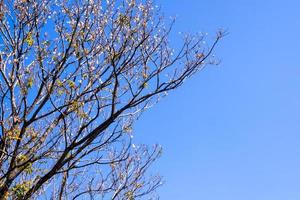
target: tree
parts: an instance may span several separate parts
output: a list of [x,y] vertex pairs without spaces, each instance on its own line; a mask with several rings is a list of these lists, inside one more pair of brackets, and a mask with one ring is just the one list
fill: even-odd
[[140,1],[130,0],[76,0],[72,1],[60,0],[2,0],[0,4],[0,172],[0,199],[138,199],[143,196],[150,195],[161,183],[160,176],[148,176],[147,168],[160,155],[161,149],[157,145],[152,148],[145,146],[136,146],[131,145],[132,124],[143,111],[150,107],[170,91],[180,86],[185,80],[211,62],[210,56],[216,44],[222,36],[222,32],[218,32],[215,40],[210,47],[203,45],[204,35],[192,36],[187,34],[183,39],[181,48],[175,51],[170,48],[168,37],[174,21],[166,25],[160,11],[151,0]]

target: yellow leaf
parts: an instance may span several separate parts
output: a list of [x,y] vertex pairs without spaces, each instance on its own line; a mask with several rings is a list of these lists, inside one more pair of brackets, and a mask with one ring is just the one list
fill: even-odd
[[31,88],[32,87],[34,82],[32,77],[31,76],[28,80],[27,85],[28,88]]
[[60,95],[64,94],[64,91],[60,89],[61,90],[59,90],[56,92]]
[[142,87],[145,88],[149,87],[148,86],[148,83],[146,82],[144,83],[143,83]]
[[57,85],[57,86],[62,87],[63,85],[62,81],[59,80],[59,79],[56,81]]
[[25,40],[28,45],[28,46],[32,46],[34,42],[33,37],[32,39],[32,34],[33,33],[29,32]]
[[75,86],[76,86],[74,82],[70,80],[67,81],[67,82],[70,88],[75,88]]

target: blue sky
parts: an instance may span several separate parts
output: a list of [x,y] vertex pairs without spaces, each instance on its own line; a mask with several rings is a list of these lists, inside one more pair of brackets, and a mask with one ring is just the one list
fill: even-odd
[[219,66],[210,66],[189,80],[178,90],[173,92],[153,108],[145,113],[135,126],[135,141],[146,143],[159,143],[165,148],[162,158],[158,160],[152,170],[157,171],[164,176],[166,184],[158,190],[162,200],[270,200],[300,200],[300,64],[298,59],[300,51],[300,2],[296,0],[190,0],[165,0],[159,2],[166,16],[179,16],[173,33],[180,31],[191,32],[205,31],[210,33],[212,38],[215,31],[221,27],[228,30],[229,34],[220,44],[216,50],[217,56],[223,60]]

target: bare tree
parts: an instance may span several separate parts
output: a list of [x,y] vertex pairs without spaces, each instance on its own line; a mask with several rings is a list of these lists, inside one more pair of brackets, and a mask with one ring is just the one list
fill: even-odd
[[160,11],[151,0],[140,1],[130,0],[71,0],[1,0],[0,5],[0,161],[0,199],[138,199],[143,196],[151,197],[152,193],[161,183],[160,176],[150,176],[146,171],[149,166],[160,154],[161,150],[159,146],[152,147],[140,146],[135,147],[131,144],[132,124],[143,111],[155,103],[168,92],[178,87],[193,74],[212,62],[210,56],[216,44],[222,36],[222,32],[218,32],[215,40],[210,47],[203,45],[204,36],[200,35],[193,36],[189,35],[184,36],[181,48],[175,51],[170,48],[168,37],[174,22],[165,23]]

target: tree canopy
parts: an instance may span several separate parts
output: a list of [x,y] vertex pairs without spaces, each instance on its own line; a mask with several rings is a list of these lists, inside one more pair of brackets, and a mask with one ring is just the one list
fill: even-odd
[[72,1],[60,0],[1,0],[0,5],[0,199],[128,199],[132,200],[149,195],[161,184],[161,177],[148,175],[146,171],[149,166],[161,153],[161,149],[157,144],[150,148],[144,145],[132,146],[131,141],[133,124],[143,111],[149,108],[170,91],[180,86],[185,80],[208,64],[212,64],[211,54],[216,44],[222,36],[222,32],[218,32],[211,46],[203,45],[204,35],[198,34],[194,36],[187,34],[183,37],[181,47],[175,51],[170,46],[169,35],[174,21],[166,22],[159,8],[150,0],[140,1],[136,0],[76,0]]

